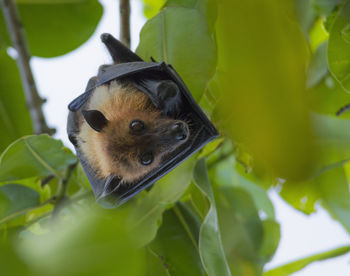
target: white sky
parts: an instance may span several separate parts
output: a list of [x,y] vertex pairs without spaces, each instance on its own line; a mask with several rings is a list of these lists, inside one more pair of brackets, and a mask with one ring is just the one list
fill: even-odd
[[[42,96],[46,97],[48,101],[43,108],[49,125],[57,128],[56,138],[62,139],[67,146],[71,147],[66,134],[66,120],[68,112],[67,107],[68,103],[83,92],[89,78],[96,75],[98,67],[103,64],[112,62],[104,46],[100,41],[100,34],[107,32],[119,38],[119,16],[118,12],[119,1],[111,0],[99,0],[104,6],[104,15],[93,36],[83,45],[73,52],[61,57],[49,59],[33,58],[32,65],[38,88]],[[350,244],[350,237],[337,222],[331,219],[327,213],[320,208],[316,215],[306,216],[287,205],[274,191],[269,193],[276,208],[277,219],[281,224],[282,238],[277,252],[272,261],[266,267],[272,268],[289,261],[344,245]],[[311,265],[299,272],[292,275],[296,276],[350,276],[350,254],[344,256]],[[137,0],[131,0],[132,8],[131,20],[132,34],[132,42],[131,49],[135,49],[139,40],[139,33],[146,20],[143,16],[141,1]]]

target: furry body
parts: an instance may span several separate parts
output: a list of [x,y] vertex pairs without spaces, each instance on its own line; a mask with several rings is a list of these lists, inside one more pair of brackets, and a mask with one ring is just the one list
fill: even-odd
[[[106,119],[106,123],[101,131],[96,131],[88,122],[88,117],[82,118],[80,129],[77,139],[78,146],[85,157],[95,170],[98,177],[105,178],[112,176],[117,176],[121,179],[123,183],[131,183],[138,180],[154,169],[159,166],[163,158],[182,144],[187,140],[189,130],[186,123],[163,116],[161,111],[157,110],[146,94],[140,91],[130,84],[123,84],[114,80],[110,84],[97,87],[93,94],[84,108],[87,110],[96,110],[101,112]],[[132,128],[133,124],[136,126],[136,130]]]

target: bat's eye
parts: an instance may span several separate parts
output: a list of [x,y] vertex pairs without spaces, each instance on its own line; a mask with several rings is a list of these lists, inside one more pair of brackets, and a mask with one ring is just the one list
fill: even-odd
[[146,152],[148,153],[143,153],[145,154],[141,155],[140,160],[141,164],[146,166],[151,164],[152,163],[154,158],[152,153],[150,152]]
[[145,128],[143,121],[139,120],[134,120],[130,123],[129,127],[132,132],[132,133],[137,134],[142,132]]

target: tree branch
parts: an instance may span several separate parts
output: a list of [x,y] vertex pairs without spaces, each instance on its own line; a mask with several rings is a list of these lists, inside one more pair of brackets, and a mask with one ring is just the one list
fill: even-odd
[[120,8],[119,6],[120,12],[120,36],[121,42],[125,45],[130,48],[130,4],[129,0],[120,0]]
[[55,130],[48,127],[42,110],[42,104],[46,101],[39,96],[30,66],[30,55],[23,27],[19,17],[19,14],[14,0],[1,0],[1,4],[5,20],[7,25],[7,29],[18,55],[17,62],[25,92],[26,102],[32,119],[34,132],[35,134],[44,133],[53,134]]

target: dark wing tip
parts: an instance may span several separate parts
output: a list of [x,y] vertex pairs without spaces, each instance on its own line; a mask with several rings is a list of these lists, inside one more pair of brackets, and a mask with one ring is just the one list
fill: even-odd
[[108,33],[104,33],[102,34],[101,34],[100,38],[103,43],[104,43],[111,39],[112,38],[114,37],[110,34]]

